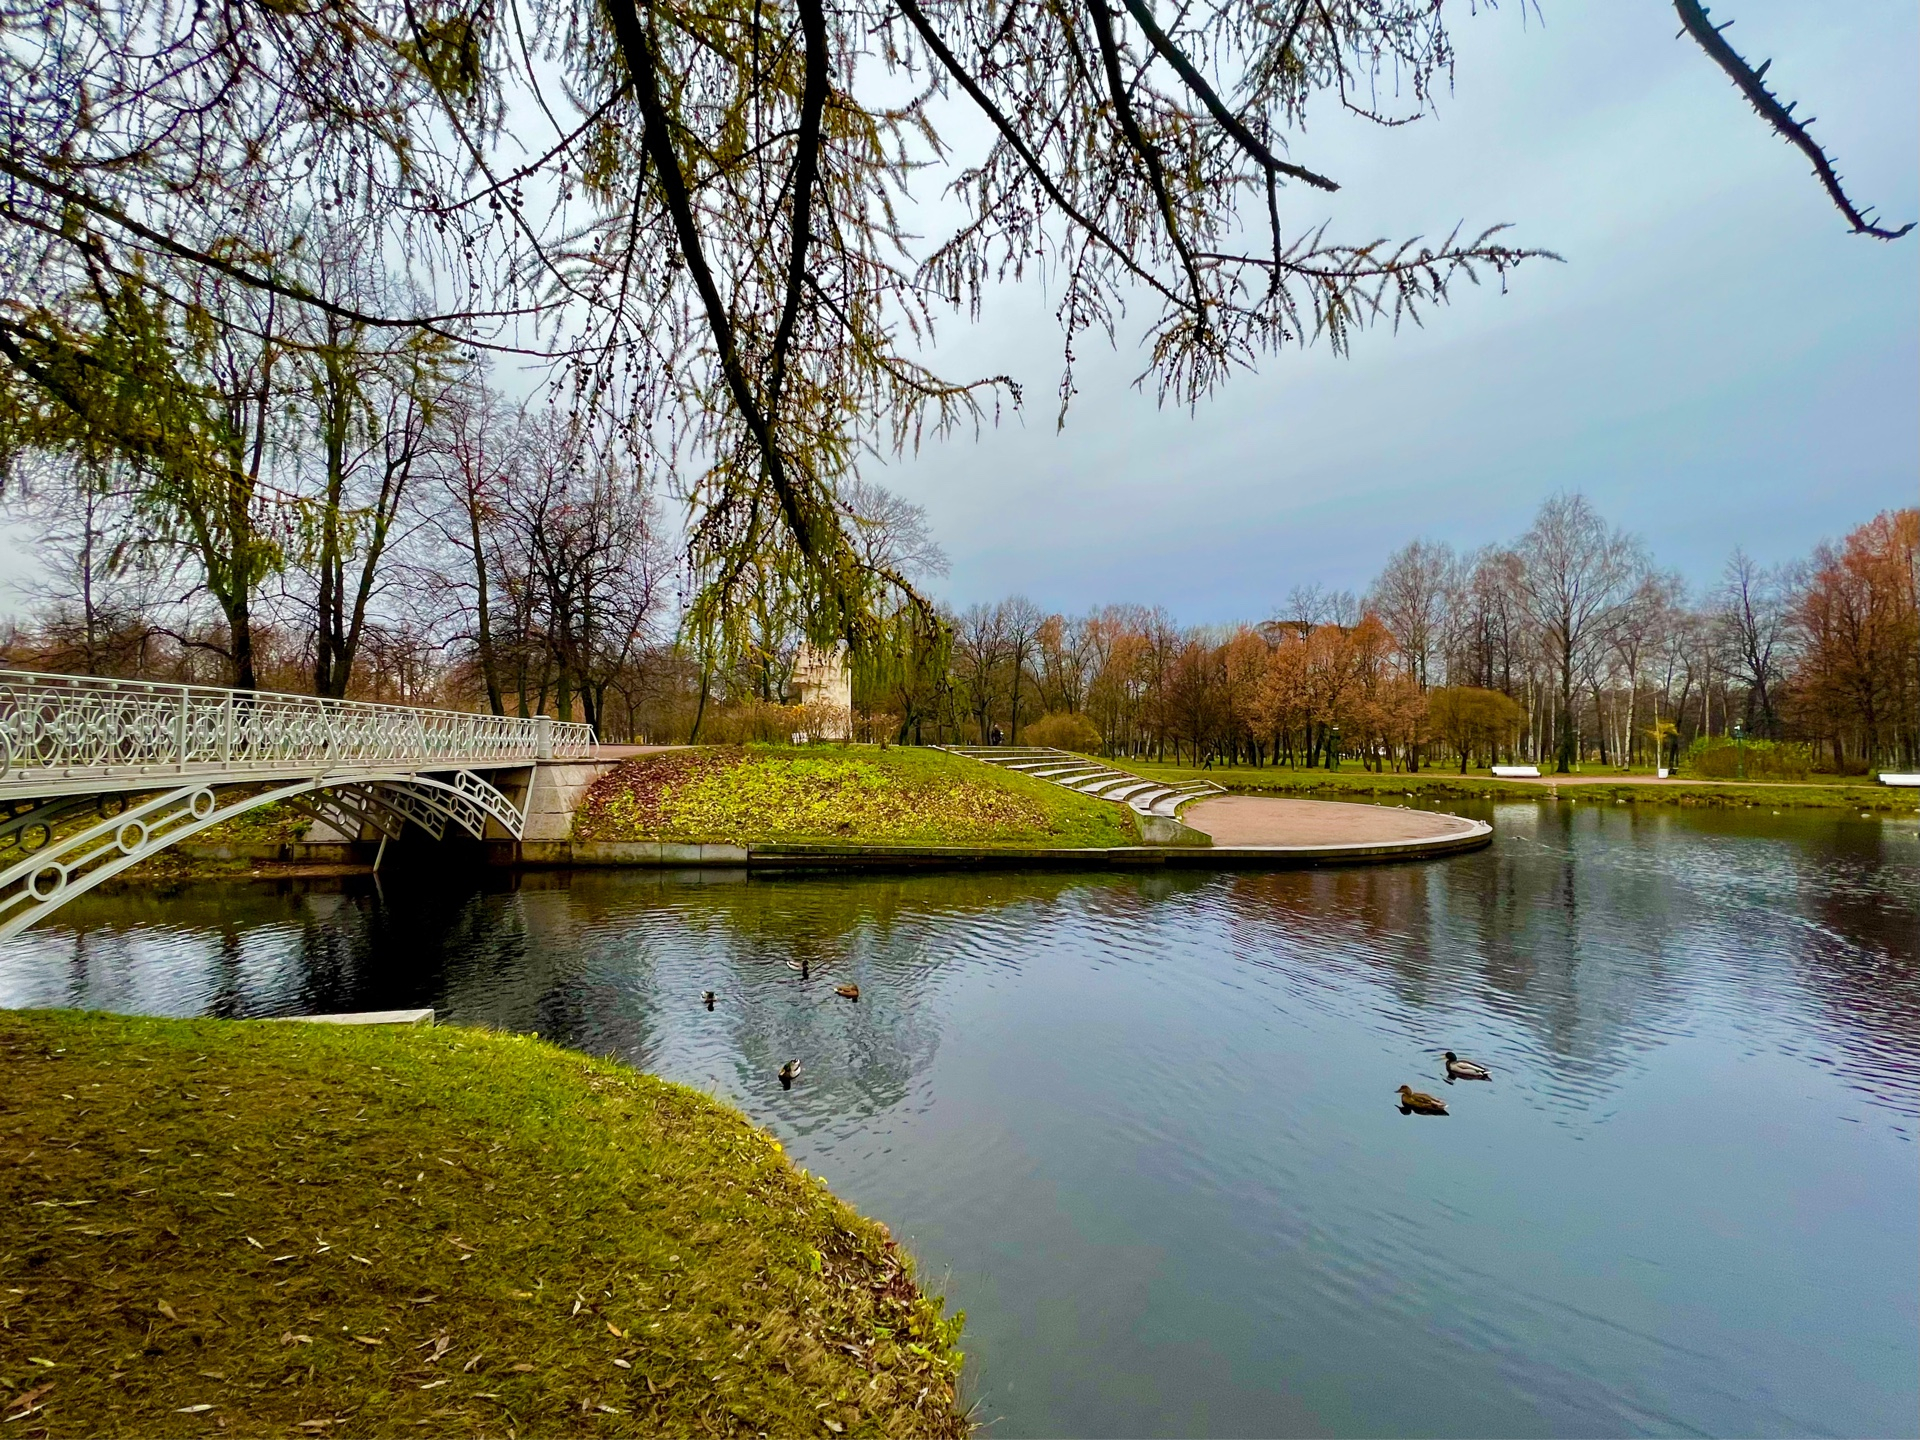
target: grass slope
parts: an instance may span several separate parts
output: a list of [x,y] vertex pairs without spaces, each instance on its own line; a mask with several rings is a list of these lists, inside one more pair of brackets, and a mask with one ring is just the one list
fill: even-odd
[[649,840],[743,844],[764,843],[982,844],[1054,847],[1133,845],[1139,841],[1124,809],[1033,778],[928,748],[748,746],[677,751],[636,758],[596,781],[574,818],[574,838],[585,841]]
[[173,1021],[59,1012],[0,1012],[0,1156],[0,1409],[8,1435],[958,1435],[966,1428],[955,1402],[958,1320],[944,1322],[882,1227],[855,1215],[736,1113],[687,1089],[525,1038],[451,1028],[395,1030],[252,1022]]
[[1413,773],[1376,773],[1354,768],[1335,771],[1242,766],[1202,769],[1132,759],[1113,763],[1149,778],[1170,781],[1209,779],[1232,793],[1363,800],[1373,796],[1403,800],[1408,794],[1433,798],[1480,798],[1510,800],[1626,801],[1633,804],[1726,807],[1812,808],[1911,814],[1920,809],[1920,793],[1864,782],[1752,784],[1717,782],[1614,783],[1593,774],[1562,778],[1553,790],[1551,775],[1540,781],[1509,781],[1486,775],[1438,769]]

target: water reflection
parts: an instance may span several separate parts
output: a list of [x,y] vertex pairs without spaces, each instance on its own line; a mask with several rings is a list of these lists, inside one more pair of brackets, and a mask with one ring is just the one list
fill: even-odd
[[[971,1380],[996,1433],[1889,1433],[1910,1428],[1915,1407],[1920,1190],[1912,1141],[1920,1096],[1920,837],[1911,823],[1503,804],[1492,849],[1434,865],[1289,874],[981,875],[786,879],[596,872],[479,888],[417,873],[366,885],[231,886],[93,896],[0,955],[0,1002],[251,1016],[429,1004],[458,1020],[538,1033],[641,1065],[736,1100],[852,1201],[896,1225],[970,1318]],[[1447,1121],[1401,1120],[1392,1088],[1436,1089],[1447,1046],[1489,1063],[1496,1082],[1461,1093]]]

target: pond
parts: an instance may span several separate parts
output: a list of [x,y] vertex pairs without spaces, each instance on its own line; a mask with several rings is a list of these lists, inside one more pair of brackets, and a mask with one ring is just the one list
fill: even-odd
[[[927,1284],[967,1312],[968,1392],[990,1434],[1907,1434],[1920,1410],[1920,840],[1913,822],[1587,805],[1497,805],[1491,849],[1432,863],[1325,872],[770,878],[604,871],[478,884],[397,872],[374,883],[216,885],[89,896],[0,952],[0,1003],[245,1017],[431,1004],[450,1020],[535,1032],[718,1093],[779,1135],[794,1159],[911,1245]],[[1450,1117],[1402,1116],[1393,1091],[1404,1082],[1447,1099]],[[1493,1084],[1444,1084],[1443,1047],[1489,1064]],[[804,1068],[789,1093],[774,1072],[795,1057]]]

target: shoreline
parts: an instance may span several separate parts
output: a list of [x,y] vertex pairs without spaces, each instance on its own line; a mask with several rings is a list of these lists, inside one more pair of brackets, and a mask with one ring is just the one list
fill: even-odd
[[1695,808],[1758,808],[1879,812],[1894,815],[1920,815],[1920,790],[1849,781],[1769,782],[1592,774],[1513,779],[1445,771],[1393,772],[1300,770],[1281,767],[1216,767],[1210,770],[1135,760],[1127,763],[1148,777],[1166,780],[1207,779],[1221,786],[1228,794],[1364,801],[1377,798],[1577,803],[1622,800],[1630,804]]
[[737,1108],[623,1065],[527,1037],[453,1026],[351,1027],[263,1020],[165,1019],[66,1010],[0,1011],[0,1055],[14,1088],[0,1136],[23,1161],[0,1174],[0,1249],[25,1259],[0,1311],[16,1355],[39,1357],[9,1376],[10,1415],[31,1435],[289,1433],[344,1425],[343,1433],[683,1435],[717,1409],[761,1432],[961,1436],[971,1427],[958,1399],[960,1315],[945,1316],[883,1224],[854,1212]]

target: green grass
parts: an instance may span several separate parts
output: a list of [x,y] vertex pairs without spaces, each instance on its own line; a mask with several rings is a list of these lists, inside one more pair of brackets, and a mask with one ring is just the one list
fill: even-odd
[[1920,812],[1920,794],[1873,783],[1848,781],[1756,784],[1675,781],[1652,784],[1610,783],[1595,771],[1572,777],[1554,794],[1540,781],[1506,781],[1482,772],[1463,775],[1444,767],[1412,773],[1373,773],[1352,764],[1337,770],[1216,765],[1212,770],[1129,759],[1113,763],[1156,780],[1211,780],[1233,793],[1284,795],[1331,799],[1404,798],[1409,794],[1438,800],[1453,799],[1624,801],[1635,804],[1723,807],[1817,808],[1904,814]]
[[955,1404],[958,1319],[944,1321],[882,1226],[857,1216],[735,1112],[685,1088],[522,1037],[459,1029],[389,1029],[0,1011],[0,1156],[0,1405],[9,1435],[959,1435],[967,1427]]
[[1139,843],[1126,809],[1033,778],[928,748],[755,746],[674,751],[634,759],[595,783],[575,817],[573,836],[582,841],[650,840],[742,844],[821,843],[1102,847]]

